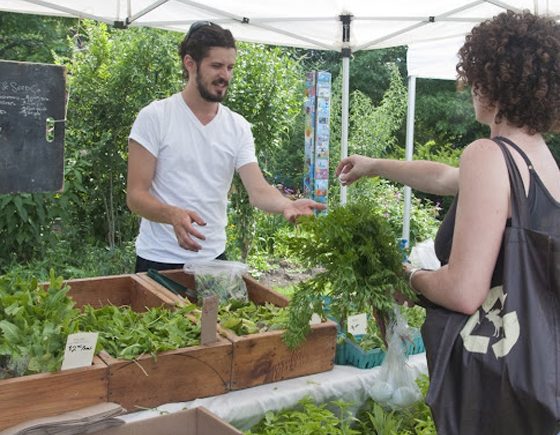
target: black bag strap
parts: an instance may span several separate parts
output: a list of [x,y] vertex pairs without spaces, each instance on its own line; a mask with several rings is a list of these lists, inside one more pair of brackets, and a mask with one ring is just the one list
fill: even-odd
[[530,171],[534,171],[533,166],[530,160],[523,150],[516,144],[508,138],[500,136],[496,136],[493,140],[498,140],[506,143],[516,150],[519,153],[526,163]]
[[[526,196],[523,181],[514,159],[505,143],[511,145],[523,157],[529,168],[530,178],[532,178],[533,167],[530,161],[523,151],[509,139],[499,136],[492,139],[500,148],[504,156],[509,175],[511,195],[512,223],[512,227],[526,227],[529,223],[529,216],[528,197]],[[534,183],[532,179],[530,180],[529,196],[531,195],[531,191],[534,187]]]

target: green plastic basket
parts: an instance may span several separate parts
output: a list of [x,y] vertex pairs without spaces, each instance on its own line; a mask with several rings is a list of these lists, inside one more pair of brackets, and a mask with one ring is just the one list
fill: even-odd
[[[337,343],[335,358],[335,364],[344,365],[349,365],[364,369],[375,367],[381,365],[385,357],[385,353],[382,349],[378,348],[365,351],[362,349],[355,343],[347,338],[346,337],[342,343]],[[419,331],[415,331],[412,342],[407,345],[406,352],[407,355],[412,355],[421,353],[425,351],[425,347]]]

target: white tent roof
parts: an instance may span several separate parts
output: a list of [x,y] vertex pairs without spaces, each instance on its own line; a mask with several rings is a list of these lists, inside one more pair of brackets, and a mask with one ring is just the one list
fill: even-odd
[[463,35],[459,37],[445,38],[432,41],[422,42],[410,44],[407,51],[407,65],[408,75],[420,78],[426,78],[455,80],[457,76],[456,67],[458,60],[458,52],[465,39]]
[[211,20],[230,29],[236,38],[243,41],[339,51],[343,46],[341,15],[352,15],[349,46],[353,51],[403,45],[446,37],[464,35],[477,23],[507,9],[527,9],[541,13],[560,14],[560,0],[399,0],[385,1],[363,0],[176,0],[1,0],[0,10],[25,13],[91,18],[109,23],[123,23],[127,25],[154,27],[185,32],[195,20]]

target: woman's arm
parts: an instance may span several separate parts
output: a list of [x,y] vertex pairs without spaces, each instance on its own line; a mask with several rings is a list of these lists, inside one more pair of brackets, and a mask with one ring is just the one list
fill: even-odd
[[465,149],[461,158],[459,177],[459,194],[452,249],[448,265],[432,272],[419,271],[413,275],[412,284],[414,288],[432,301],[449,309],[467,314],[473,314],[485,299],[490,288],[492,275],[499,252],[509,212],[509,203],[510,191],[508,174],[502,152],[495,143],[487,139],[482,139],[474,142]]
[[459,169],[445,164],[421,160],[413,161],[406,161],[386,159],[375,159],[357,155],[353,155],[342,160],[337,167],[335,175],[338,176],[343,185],[348,185],[365,176],[379,176],[409,186],[413,189],[428,193],[440,195],[455,195],[458,189],[459,177]]

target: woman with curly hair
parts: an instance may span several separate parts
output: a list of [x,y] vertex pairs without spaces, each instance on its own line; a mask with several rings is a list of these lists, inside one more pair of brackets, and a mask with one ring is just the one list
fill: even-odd
[[[532,434],[559,433],[557,420],[560,404],[557,378],[560,372],[550,374],[557,397],[556,409],[552,411],[531,405],[530,393],[524,401],[523,393],[510,394],[506,372],[465,382],[463,369],[468,364],[476,364],[471,357],[474,353],[492,352],[488,345],[506,332],[504,314],[487,303],[491,295],[494,302],[503,304],[507,295],[493,291],[501,288],[503,277],[504,231],[511,226],[512,208],[512,190],[509,172],[517,172],[529,204],[531,229],[554,237],[560,236],[560,170],[542,134],[560,131],[560,25],[552,19],[523,12],[507,11],[474,27],[459,52],[460,60],[457,66],[459,79],[471,87],[476,120],[490,127],[490,137],[476,140],[463,149],[459,169],[435,162],[375,159],[354,155],[342,160],[335,171],[342,183],[348,185],[365,176],[379,176],[408,185],[417,190],[439,195],[454,195],[455,199],[439,230],[435,241],[436,253],[443,265],[439,270],[408,269],[409,283],[427,310],[427,318],[422,332],[426,346],[431,385],[427,398],[440,434]],[[552,348],[549,355],[533,355],[534,370],[539,370],[538,359],[552,359],[560,365],[559,354]],[[488,337],[469,337],[469,331],[484,322],[488,324]],[[510,330],[507,353],[515,346],[516,323]],[[553,303],[558,304],[558,288],[552,287]],[[485,308],[487,316],[478,318],[480,308]],[[481,382],[488,394],[482,394]],[[504,356],[497,353],[496,360]]]

